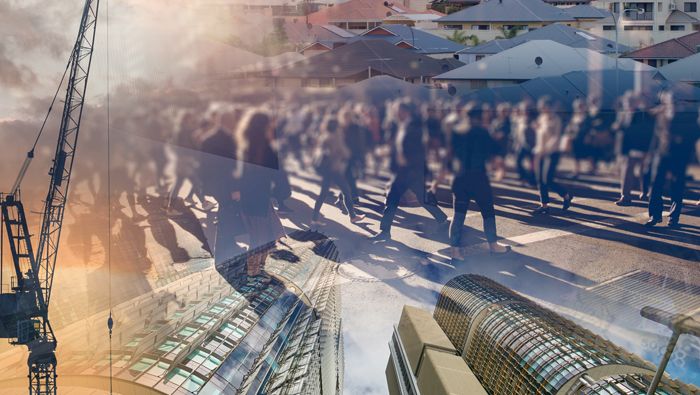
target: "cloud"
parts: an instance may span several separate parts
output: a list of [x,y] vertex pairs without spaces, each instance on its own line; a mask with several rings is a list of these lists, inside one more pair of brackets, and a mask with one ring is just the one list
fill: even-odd
[[21,89],[29,87],[37,82],[37,76],[33,71],[24,65],[15,62],[9,54],[3,43],[0,43],[0,88],[8,89]]

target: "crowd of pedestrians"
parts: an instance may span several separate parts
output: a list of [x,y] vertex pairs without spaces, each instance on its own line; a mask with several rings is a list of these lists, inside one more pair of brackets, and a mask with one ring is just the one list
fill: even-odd
[[[534,102],[488,104],[443,99],[424,103],[407,98],[390,99],[381,105],[351,102],[339,103],[323,101],[275,107],[271,112],[266,105],[248,107],[224,104],[197,116],[188,110],[177,116],[170,142],[188,150],[175,156],[166,145],[162,166],[174,169],[175,179],[162,183],[166,209],[179,197],[211,213],[215,243],[213,250],[217,263],[234,255],[236,237],[245,235],[250,249],[285,235],[278,215],[292,212],[284,202],[291,197],[292,189],[286,169],[316,175],[320,187],[308,225],[317,228],[326,225],[320,210],[325,203],[337,205],[353,224],[366,223],[364,194],[358,187],[358,179],[390,173],[378,232],[372,238],[375,243],[389,241],[398,206],[410,201],[422,207],[434,218],[438,231],[447,231],[453,258],[464,258],[463,238],[464,222],[471,202],[476,203],[483,219],[484,235],[492,254],[508,254],[510,247],[499,243],[492,183],[505,179],[508,166],[512,167],[518,183],[538,190],[540,203],[531,211],[533,216],[551,215],[551,192],[559,196],[554,205],[564,212],[577,203],[574,195],[557,174],[563,156],[574,160],[572,180],[607,169],[620,169],[620,195],[615,204],[626,207],[636,200],[648,202],[649,228],[662,223],[663,195],[672,198],[668,226],[679,226],[685,188],[687,168],[692,159],[699,133],[698,109],[678,105],[670,93],[663,93],[655,100],[630,92],[621,97],[614,109],[603,109],[598,98],[579,99],[568,105],[544,97]],[[440,185],[450,186],[454,214],[451,220],[438,203],[437,193]],[[250,262],[249,275],[259,273],[261,262]],[[225,165],[207,163],[210,157],[226,158]],[[181,191],[186,180],[190,186],[186,194]]]

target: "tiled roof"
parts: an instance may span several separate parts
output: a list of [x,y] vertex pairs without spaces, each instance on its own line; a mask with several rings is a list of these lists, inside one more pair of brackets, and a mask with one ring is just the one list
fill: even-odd
[[464,49],[464,46],[454,42],[418,29],[403,25],[384,25],[371,29],[352,39],[353,40],[370,39],[381,39],[389,42],[395,45],[404,42],[415,48],[414,52],[425,54],[454,53]]
[[669,80],[695,83],[700,81],[700,54],[695,54],[662,67],[658,70]]
[[439,60],[415,53],[409,50],[399,48],[384,40],[361,40],[308,58],[272,71],[272,75],[285,78],[342,78],[354,76],[370,69],[382,74],[386,74],[400,78],[431,77],[450,70],[456,67],[454,59]]
[[[550,40],[575,48],[585,48],[593,50],[597,52],[609,54],[615,53],[615,45],[614,41],[593,35],[588,32],[561,24],[552,24],[547,26],[533,30],[527,33],[519,35],[511,39],[501,39],[495,40],[470,48],[465,49],[459,52],[461,54],[477,54],[492,55],[519,45],[532,40]],[[620,53],[625,53],[632,48],[620,44],[619,49]]]
[[414,10],[399,4],[395,4],[384,0],[349,0],[349,1],[324,8],[314,13],[309,14],[309,23],[322,25],[336,22],[351,22],[356,21],[360,22],[367,21],[380,21],[392,15],[399,14],[414,14],[437,13],[434,11],[422,11]]
[[646,59],[681,59],[697,53],[697,47],[700,46],[700,32],[695,32],[688,35],[669,40],[622,55],[623,58]]
[[296,43],[310,43],[318,41],[343,41],[356,35],[336,26],[328,25],[320,25],[306,24],[305,19],[298,19],[291,19],[285,20],[284,27],[289,42]]
[[[550,40],[534,40],[513,48],[437,76],[435,80],[498,80],[523,81],[540,77],[561,75],[570,71],[587,70],[599,70],[612,69],[617,66],[621,70],[639,70],[654,71],[655,69],[645,64],[628,59],[620,60],[617,64],[613,58],[585,48],[572,48]],[[538,65],[537,58],[541,61]]]
[[564,8],[566,12],[576,19],[604,19],[612,16],[611,12],[607,10],[591,6],[592,5],[577,5],[572,7]]
[[673,10],[670,14],[666,21],[666,24],[677,23],[687,23],[696,24],[700,23],[700,20],[686,13],[679,10]]
[[547,22],[574,21],[575,19],[563,9],[555,7],[540,0],[492,0],[483,2],[478,5],[467,8],[439,19],[438,22]]

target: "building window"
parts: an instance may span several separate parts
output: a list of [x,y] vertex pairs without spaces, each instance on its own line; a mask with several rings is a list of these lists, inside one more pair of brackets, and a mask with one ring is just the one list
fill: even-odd
[[634,9],[639,10],[643,10],[643,12],[639,12],[631,11],[626,12],[622,15],[622,19],[627,20],[646,20],[650,21],[654,19],[654,3],[623,3],[623,10],[630,10]]
[[662,2],[658,2],[657,5],[657,10],[660,12],[664,11],[663,10],[663,4]]
[[348,22],[348,26],[347,29],[350,30],[364,30],[368,29],[368,23],[366,22]]
[[614,25],[604,25],[603,28],[604,31],[612,31],[616,30]]
[[627,31],[651,31],[653,30],[653,26],[650,25],[646,26],[631,26],[627,25],[629,26],[624,26],[624,30]]
[[686,27],[685,25],[671,25],[670,28],[671,31],[684,31]]
[[485,58],[485,55],[476,55],[475,60],[478,61],[479,61]]
[[447,24],[449,25],[444,25],[444,29],[449,30],[463,30],[463,25],[457,25]]
[[697,12],[697,2],[685,2],[684,5],[684,12]]
[[471,26],[471,30],[490,30],[490,25],[485,25],[481,24],[483,25],[473,25]]

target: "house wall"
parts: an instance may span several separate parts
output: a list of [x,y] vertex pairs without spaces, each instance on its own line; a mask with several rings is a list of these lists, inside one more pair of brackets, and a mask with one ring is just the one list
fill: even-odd
[[464,80],[445,80],[439,81],[440,86],[444,88],[451,86],[454,86],[460,93],[475,90],[489,88],[495,88],[516,85],[523,81],[509,80],[470,80],[466,79]]
[[[504,26],[514,26],[514,24],[505,22],[493,23],[481,23],[477,22],[471,23],[452,23],[438,22],[438,26],[445,32],[444,36],[450,36],[454,30],[462,30],[468,35],[474,35],[478,37],[480,42],[489,41],[493,40],[500,36],[503,37],[503,30]],[[515,24],[519,30],[519,34],[548,25],[548,23],[536,22],[523,24]]]
[[[643,47],[689,34],[698,28],[689,23],[671,24],[666,24],[666,20],[674,9],[684,12],[686,3],[695,4],[696,12],[685,12],[694,18],[700,19],[700,0],[629,0],[627,4],[636,3],[646,4],[652,10],[641,15],[626,13],[626,17],[621,17],[619,25],[619,42],[634,48]],[[609,39],[615,40],[614,20],[609,19],[594,27],[591,32]],[[590,4],[598,8],[611,9],[617,1],[605,0],[595,0]],[[673,25],[684,30],[671,30]]]

